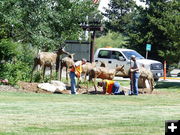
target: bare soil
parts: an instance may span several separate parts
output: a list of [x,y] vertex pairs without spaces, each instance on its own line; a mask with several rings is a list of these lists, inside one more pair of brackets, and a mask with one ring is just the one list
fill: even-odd
[[[52,92],[51,92],[38,88],[38,84],[40,83],[36,83],[22,82],[23,81],[17,83],[19,84],[16,85],[19,85],[15,87],[8,85],[0,85],[0,93],[1,91],[16,92],[28,92],[39,93],[43,93],[52,94]],[[90,93],[88,94],[92,94],[96,93],[94,91],[94,87],[92,87],[88,88],[88,91],[87,88],[87,87],[82,86],[76,90],[79,92],[77,93],[81,94],[85,94]],[[64,90],[60,92],[58,91],[59,92],[55,92],[53,93],[59,94],[70,94],[70,87],[71,86],[67,85],[67,90]],[[98,90],[96,94],[101,94],[101,91]]]
[[[23,82],[19,82],[18,85],[18,87],[14,87],[9,85],[0,85],[0,93],[1,91],[16,92],[25,92],[42,93],[53,94],[53,93],[45,90],[43,90],[37,87],[39,83],[35,83]],[[96,89],[98,89],[96,93],[95,92],[94,87],[90,87],[88,88],[84,86],[82,86],[76,90],[79,92],[77,93],[82,94],[102,94],[102,88],[100,87]],[[70,94],[70,87],[67,83],[67,90],[64,90],[60,92],[53,92],[59,94]],[[168,92],[156,91],[155,89],[152,94],[168,94]],[[128,92],[128,87],[120,87],[126,92]],[[139,92],[142,93],[142,89],[139,89]],[[144,94],[149,94],[149,92],[145,92]],[[144,91],[149,91],[145,89]]]

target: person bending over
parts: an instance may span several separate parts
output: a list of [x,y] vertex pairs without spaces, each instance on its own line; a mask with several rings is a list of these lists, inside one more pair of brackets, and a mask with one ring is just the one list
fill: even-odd
[[102,87],[103,89],[103,94],[107,94],[120,95],[125,95],[124,91],[120,91],[120,85],[117,81],[109,80],[103,80],[102,82],[98,82],[98,86]]

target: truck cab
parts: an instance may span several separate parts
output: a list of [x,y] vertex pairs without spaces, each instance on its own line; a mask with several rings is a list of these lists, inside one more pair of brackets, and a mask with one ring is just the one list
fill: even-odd
[[128,74],[129,72],[130,64],[132,64],[132,62],[130,59],[132,55],[135,55],[136,57],[137,63],[141,68],[142,64],[145,68],[151,70],[153,74],[155,80],[158,80],[159,78],[159,77],[163,76],[163,66],[161,62],[155,60],[147,59],[146,59],[140,54],[134,50],[130,49],[111,48],[99,48],[95,53],[94,58],[95,62],[100,62],[100,61],[104,62],[107,66],[107,67],[111,69],[115,69],[117,66],[121,66],[124,65],[125,71],[127,74],[125,75],[121,73],[118,74],[118,76],[126,77],[130,76]]

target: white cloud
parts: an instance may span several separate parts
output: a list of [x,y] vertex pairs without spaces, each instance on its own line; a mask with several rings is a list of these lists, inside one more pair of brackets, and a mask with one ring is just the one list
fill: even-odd
[[[103,10],[104,6],[106,8],[108,8],[108,3],[111,1],[109,0],[100,0],[100,3],[98,9],[102,12],[104,12],[104,8]],[[145,4],[144,3],[139,1],[140,0],[135,0],[138,6],[139,5],[145,6]]]
[[104,12],[104,9],[102,8],[108,8],[108,3],[111,1],[109,0],[100,0],[100,3],[98,9],[102,12]]

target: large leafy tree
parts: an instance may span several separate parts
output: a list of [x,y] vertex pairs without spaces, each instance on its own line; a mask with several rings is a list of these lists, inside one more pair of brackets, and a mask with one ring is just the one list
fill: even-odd
[[41,49],[43,51],[51,51],[58,48],[66,39],[78,39],[79,35],[82,30],[80,27],[80,23],[84,21],[89,14],[96,9],[97,5],[93,4],[92,0],[0,0],[0,78],[7,78],[11,84],[15,84],[19,80],[29,80],[30,71],[32,64],[34,55],[35,55],[37,48]]
[[0,24],[2,29],[0,31],[0,38],[12,38],[16,41],[21,41],[25,43],[30,43],[34,46],[38,46],[39,48],[43,48],[46,50],[57,48],[64,40],[69,39],[77,39],[81,30],[79,26],[80,22],[85,21],[86,16],[93,11],[95,7],[91,0],[34,0],[2,0],[0,3]]

